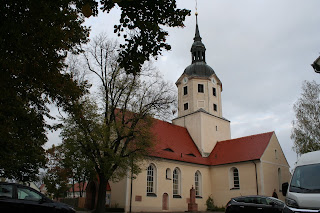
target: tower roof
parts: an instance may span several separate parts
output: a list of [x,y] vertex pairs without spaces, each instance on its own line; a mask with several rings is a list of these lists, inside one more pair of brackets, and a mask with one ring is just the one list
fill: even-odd
[[192,63],[192,64],[187,67],[184,71],[184,74],[195,77],[209,77],[213,74],[215,74],[214,70],[208,65],[206,64],[205,57],[205,53],[206,49],[204,44],[202,42],[202,38],[201,38],[199,29],[197,15],[198,15],[196,12],[196,25],[194,41],[191,47]]
[[185,68],[184,73],[185,74],[189,76],[196,77],[209,77],[214,74],[215,74],[214,70],[208,65],[204,62],[202,61],[198,61],[200,62],[195,62],[190,65],[189,66]]

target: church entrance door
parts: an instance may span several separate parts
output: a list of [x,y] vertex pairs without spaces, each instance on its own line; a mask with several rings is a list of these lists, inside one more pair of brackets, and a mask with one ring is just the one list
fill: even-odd
[[162,210],[169,210],[168,205],[168,194],[166,193],[163,194],[162,203]]

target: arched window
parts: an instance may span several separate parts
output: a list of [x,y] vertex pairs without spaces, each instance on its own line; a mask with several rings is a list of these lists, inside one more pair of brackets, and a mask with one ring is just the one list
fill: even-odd
[[231,170],[232,182],[233,180],[232,185],[232,189],[239,189],[240,187],[239,172],[237,168],[233,167],[232,169],[231,167]]
[[166,179],[172,180],[171,179],[171,172],[170,168],[167,168],[166,171]]
[[202,179],[200,171],[197,171],[195,174],[195,187],[196,197],[201,197],[202,193]]
[[181,198],[181,173],[179,169],[180,168],[175,168],[173,172],[173,198]]
[[278,177],[279,191],[282,191],[282,179],[281,170],[282,169],[278,168]]
[[155,196],[156,194],[156,168],[154,164],[150,164],[147,169],[147,196]]

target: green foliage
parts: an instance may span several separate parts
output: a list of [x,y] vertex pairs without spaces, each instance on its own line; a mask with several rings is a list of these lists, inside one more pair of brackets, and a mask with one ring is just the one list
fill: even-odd
[[59,146],[55,147],[53,144],[52,148],[48,149],[47,152],[48,162],[47,166],[48,168],[46,174],[44,178],[44,183],[46,186],[48,194],[49,194],[54,198],[61,198],[66,197],[66,194],[69,188],[68,180],[70,169],[63,166],[62,161],[63,163],[63,154],[61,146]]
[[296,118],[293,122],[293,127],[291,137],[294,141],[294,149],[298,154],[302,154],[308,152],[320,150],[320,84],[318,84],[314,81],[310,82],[306,81],[303,84],[301,96],[295,104],[293,108],[295,113]]
[[170,50],[171,46],[165,41],[169,33],[160,26],[177,27],[184,27],[183,23],[187,15],[190,15],[190,10],[176,8],[176,0],[163,0],[159,1],[141,0],[138,1],[126,0],[117,1],[113,0],[101,0],[103,11],[109,12],[116,4],[120,7],[122,11],[119,25],[114,25],[114,32],[119,36],[123,36],[125,40],[125,44],[120,46],[122,48],[120,52],[119,59],[120,66],[124,68],[129,73],[136,73],[140,71],[143,63],[151,57],[155,57],[161,53],[163,49]]
[[219,211],[224,212],[225,210],[225,208],[223,207],[218,207],[214,205],[214,201],[212,197],[213,196],[209,196],[207,200],[206,201],[207,211],[217,211],[221,212]]
[[73,187],[75,183],[79,183],[80,197],[82,197],[82,193],[85,191],[84,187],[84,183],[86,182],[94,175],[93,170],[93,164],[88,161],[85,155],[80,152],[78,143],[73,142],[69,138],[66,142],[58,146],[54,146],[46,151],[48,160],[47,165],[47,170],[45,174],[44,181],[46,185],[48,193],[57,198],[65,197],[67,190]]
[[77,98],[82,92],[70,74],[63,73],[64,61],[67,51],[77,52],[80,44],[86,42],[88,34],[88,29],[82,26],[83,19],[79,17],[77,11],[68,0],[47,1],[43,0],[36,1],[28,0],[9,0],[4,2],[0,10],[0,41],[0,65],[1,69],[0,84],[0,147],[0,176],[25,181],[35,180],[39,168],[43,167],[45,163],[45,155],[42,147],[47,140],[46,134],[46,128],[53,128],[45,123],[45,117],[50,118],[49,111],[47,104],[54,102],[58,105],[68,109],[73,100]]
[[209,196],[207,200],[206,201],[207,211],[213,211],[215,206],[214,207],[214,202],[212,196]]
[[73,183],[71,187],[74,187],[74,184],[77,183],[79,184],[79,190],[80,195],[78,196],[82,197],[85,190],[84,185],[85,182],[89,181],[93,177],[95,176],[94,169],[94,165],[90,162],[86,156],[82,154],[81,149],[78,142],[74,140],[71,139],[74,137],[70,137],[60,145],[62,150],[61,150],[63,154],[62,165],[64,168],[68,168],[69,171],[68,176],[69,182]]

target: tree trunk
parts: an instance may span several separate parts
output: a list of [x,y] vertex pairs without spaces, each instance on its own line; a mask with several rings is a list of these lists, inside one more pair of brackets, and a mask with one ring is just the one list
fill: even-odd
[[98,193],[97,204],[95,213],[105,213],[106,197],[106,195],[107,179],[104,174],[99,174],[99,180],[100,180],[99,184]]
[[75,186],[74,179],[75,178],[72,178],[72,190],[73,198],[75,197],[74,184]]
[[82,181],[81,193],[81,197],[84,196],[84,193],[86,181],[84,178]]

